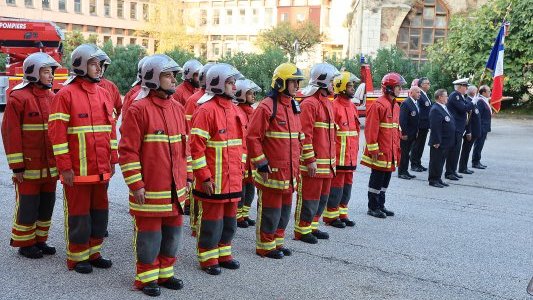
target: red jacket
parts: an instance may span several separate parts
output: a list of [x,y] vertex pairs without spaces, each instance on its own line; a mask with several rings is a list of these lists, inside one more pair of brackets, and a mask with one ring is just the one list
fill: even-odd
[[58,174],[51,144],[47,133],[50,108],[50,104],[54,95],[51,91],[42,89],[32,84],[30,84],[22,89],[11,91],[9,97],[5,110],[2,123],[2,138],[9,166],[14,172],[24,172],[23,178],[34,182],[51,180],[56,181]]
[[[249,123],[251,118],[254,113],[254,109],[251,105],[247,104],[239,104],[238,107],[247,124],[246,128],[245,137],[243,138],[243,142],[247,141],[246,140],[246,135],[249,129]],[[247,156],[247,158],[245,166],[244,178],[249,180],[252,176],[252,165],[250,161],[250,156]]]
[[351,172],[356,169],[359,147],[360,122],[359,122],[357,109],[354,103],[352,103],[350,99],[342,95],[338,95],[333,104],[336,128],[336,166],[337,172]]
[[320,94],[319,90],[313,95],[303,99],[301,103],[301,119],[302,129],[305,135],[305,139],[303,145],[303,151],[300,162],[301,164],[300,168],[303,176],[307,176],[307,165],[313,162],[317,163],[316,177],[321,178],[332,178],[335,173],[335,123],[332,103],[329,98]]
[[[178,103],[169,99],[160,99],[152,92],[141,101],[136,101],[127,111],[127,116],[122,126],[123,130],[119,146],[119,162],[125,180],[131,192],[144,187],[146,203],[142,205],[136,203],[130,191],[130,214],[140,216],[156,216],[161,217],[175,215],[182,211],[185,200],[187,179],[192,181],[192,172],[189,146],[187,142],[186,127],[183,109]],[[172,198],[173,186],[175,193]]]
[[[400,153],[401,155],[400,145],[399,116],[400,109],[395,100],[391,101],[384,96],[380,96],[369,109],[367,113],[365,127],[364,131],[365,133],[366,146],[362,157],[361,164],[377,170],[394,172],[397,164],[400,160]],[[372,154],[378,154],[377,161],[372,160]]]
[[177,102],[178,101],[181,105],[185,106],[187,99],[194,94],[197,90],[189,81],[184,81],[179,85],[178,85],[174,94],[173,95]]
[[[246,122],[236,105],[229,99],[217,95],[212,99],[198,107],[192,120],[191,139],[191,145],[192,163],[195,179],[194,195],[205,201],[221,202],[237,202],[241,199],[243,173],[246,160],[246,149],[243,141],[245,130]],[[215,192],[211,196],[203,192],[202,183],[211,180],[215,185]]]
[[138,94],[141,88],[141,85],[139,84],[133,87],[125,94],[122,108],[123,116],[123,121],[129,107],[133,104],[134,100]]
[[102,77],[98,83],[98,85],[106,90],[107,90],[111,97],[114,109],[115,109],[115,119],[117,120],[119,117],[121,113],[123,106],[123,104],[121,96],[118,87],[111,81],[107,79]]
[[94,83],[89,82],[81,78],[76,78],[73,82],[61,89],[53,98],[49,120],[49,134],[57,164],[57,168],[61,172],[65,170],[73,169],[75,176],[74,183],[95,183],[108,181],[111,174],[111,165],[118,162],[117,145],[113,104],[108,92]]
[[188,124],[188,128],[192,128],[192,117],[198,106],[197,101],[205,94],[205,90],[203,89],[199,89],[198,91],[188,98],[186,103],[185,106],[185,116]]
[[293,113],[291,98],[285,95],[280,95],[278,99],[276,117],[271,121],[274,101],[268,97],[261,101],[252,118],[248,126],[247,139],[247,149],[251,162],[257,166],[261,166],[268,163],[272,171],[268,176],[268,181],[265,182],[261,176],[254,170],[254,179],[257,185],[262,188],[268,188],[292,193],[296,188],[297,181],[299,177],[299,162],[304,136],[299,115]]

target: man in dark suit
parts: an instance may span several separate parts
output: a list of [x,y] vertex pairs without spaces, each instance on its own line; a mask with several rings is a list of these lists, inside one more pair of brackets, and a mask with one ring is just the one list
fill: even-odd
[[485,85],[480,87],[479,92],[479,96],[478,100],[476,104],[479,114],[481,122],[481,134],[479,138],[475,141],[474,146],[472,157],[472,168],[483,169],[487,167],[480,162],[481,158],[481,154],[487,135],[491,130],[491,115],[492,113],[489,101],[491,94],[491,89]]
[[[472,147],[475,141],[480,137],[481,133],[481,124],[479,112],[477,105],[471,112],[467,121],[466,133],[463,137],[461,153],[459,163],[459,173],[468,174],[472,174],[475,172],[469,169],[468,169],[467,165]],[[477,90],[476,86],[470,85],[467,90],[466,101],[476,104],[476,100],[473,99],[476,98]]]
[[452,180],[458,180],[463,177],[457,173],[457,169],[461,148],[463,134],[465,133],[467,120],[467,114],[474,108],[474,104],[467,102],[464,98],[468,85],[468,78],[462,78],[464,79],[459,79],[453,82],[455,90],[448,98],[447,107],[455,122],[456,136],[455,143],[449,152],[446,161],[446,167],[445,178]]
[[456,143],[456,138],[457,138],[454,118],[450,114],[446,106],[448,100],[448,96],[446,90],[440,89],[435,92],[435,98],[436,102],[432,107],[429,114],[430,128],[430,136],[428,144],[430,147],[430,157],[428,177],[429,185],[435,187],[442,188],[449,185],[442,181],[441,177],[444,163],[449,152]]
[[413,143],[416,139],[419,127],[419,109],[417,103],[420,98],[420,88],[416,86],[409,89],[409,97],[400,105],[400,114],[399,118],[401,133],[400,148],[401,146],[401,155],[400,164],[398,170],[398,178],[409,180],[416,177],[416,176],[409,174],[408,169],[410,152],[412,148]]
[[427,94],[430,88],[430,82],[427,77],[423,77],[418,80],[417,86],[421,89],[421,93],[420,98],[417,102],[419,110],[419,125],[418,134],[413,144],[410,156],[411,166],[411,170],[416,172],[420,172],[427,171],[427,168],[421,164],[421,158],[423,154],[424,149],[426,145],[426,141],[429,130],[429,113],[431,108],[432,102]]

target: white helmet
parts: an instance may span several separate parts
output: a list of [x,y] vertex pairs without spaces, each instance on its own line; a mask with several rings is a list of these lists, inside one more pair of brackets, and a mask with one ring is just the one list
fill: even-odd
[[102,68],[102,74],[106,71],[107,67],[111,64],[111,60],[109,56],[104,51],[105,55],[101,60]]
[[[97,58],[100,62],[105,61],[109,58],[106,53],[99,48],[93,44],[83,44],[79,46],[72,52],[71,57],[72,71],[73,73],[71,77],[65,81],[64,86],[70,83],[78,76],[87,76],[87,64],[90,59]],[[89,78],[95,82],[99,82],[99,78]]]
[[251,80],[247,79],[236,80],[236,89],[235,96],[238,103],[245,103],[246,101],[246,94],[248,91],[259,92],[262,90],[258,85]]
[[208,101],[212,98],[217,94],[222,95],[225,91],[225,83],[227,79],[233,78],[236,80],[244,78],[240,72],[234,67],[226,63],[220,63],[213,66],[207,71],[206,80],[206,93],[199,99],[197,103],[201,104]]
[[199,78],[200,86],[205,89],[206,85],[206,78],[207,72],[212,66],[216,65],[216,62],[208,62],[200,69],[199,74]]
[[[60,64],[49,55],[45,53],[41,52],[37,52],[30,55],[24,60],[23,65],[23,81],[12,89],[15,90],[21,89],[28,85],[31,81],[36,83],[40,81],[39,73],[41,68],[46,67],[51,67],[53,73],[56,68],[60,67]],[[51,88],[51,85],[42,85],[47,88]]]
[[199,72],[202,68],[203,66],[199,61],[195,59],[191,59],[184,63],[183,68],[182,80],[190,80],[192,79],[194,74]]
[[138,62],[137,69],[137,78],[135,82],[131,85],[133,87],[138,84],[141,83],[142,79],[141,75],[142,69],[144,63],[147,59],[150,56],[145,56]]
[[[136,100],[146,97],[148,94],[150,89],[157,90],[160,88],[160,83],[159,78],[161,73],[166,72],[173,72],[174,76],[182,70],[179,66],[173,59],[166,55],[162,54],[157,54],[151,56],[146,59],[142,67],[141,73],[142,83],[142,89],[139,93],[135,99]],[[172,95],[176,90],[165,90],[166,94]]]
[[327,88],[332,85],[332,81],[336,76],[341,75],[337,68],[332,65],[328,63],[318,63],[313,66],[310,73],[310,79],[309,84],[306,88],[302,90],[302,95],[309,96],[313,94],[320,88]]

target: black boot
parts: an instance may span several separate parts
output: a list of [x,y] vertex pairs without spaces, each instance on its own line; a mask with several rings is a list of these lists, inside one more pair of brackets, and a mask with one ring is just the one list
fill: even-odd
[[36,244],[37,248],[39,248],[42,252],[43,254],[50,255],[54,255],[56,252],[56,248],[52,246],[47,245],[45,242],[40,242]]
[[20,247],[18,251],[20,255],[21,255],[27,258],[34,259],[42,258],[43,257],[43,253],[37,246],[33,245],[32,246],[22,247]]
[[108,237],[109,235],[109,233],[107,229],[104,234],[104,237]]
[[142,288],[142,292],[147,295],[153,297],[160,296],[161,292],[160,288],[157,283],[156,281],[151,281],[153,282],[150,282],[145,286]]
[[380,210],[387,216],[394,216],[394,212],[391,211],[386,209],[384,205],[385,205],[385,192],[381,191],[383,192],[380,192],[379,196]]
[[393,211],[388,210],[384,207],[380,209],[382,212],[386,214],[386,216],[393,216],[395,215]]
[[299,240],[306,243],[312,244],[316,244],[318,243],[318,239],[312,234],[310,232],[309,234],[305,234],[301,236]]
[[237,222],[237,226],[240,228],[247,228],[249,227],[249,223],[245,220],[241,221],[239,221]]
[[250,217],[245,217],[245,221],[247,222],[249,226],[255,226],[256,222],[256,221],[249,218]]
[[346,227],[346,224],[339,219],[337,219],[332,222],[328,223],[325,224],[327,224],[334,227],[338,228],[342,228],[341,229]]
[[112,265],[112,261],[108,259],[102,258],[104,257],[99,257],[99,258],[92,260],[89,261],[90,264],[95,267],[98,268],[106,269],[111,267]]
[[177,290],[179,290],[183,288],[183,281],[174,277],[170,277],[169,279],[159,284],[159,285],[168,289]]
[[275,249],[265,254],[265,258],[266,257],[274,259],[282,259],[284,257],[284,253],[282,251]]
[[378,218],[386,218],[386,214],[379,209],[375,209],[373,210],[369,209],[367,212],[368,215]]
[[240,264],[237,260],[233,259],[232,260],[223,262],[219,262],[219,266],[223,268],[235,270],[240,268]]
[[214,266],[205,267],[201,269],[207,273],[207,274],[212,275],[217,275],[221,274],[221,269],[219,265],[212,265]]
[[184,209],[183,211],[184,215],[190,215],[190,205],[186,205],[185,207],[184,205]]
[[292,255],[292,251],[290,249],[283,247],[282,247],[277,250],[281,251],[284,255],[285,256],[290,256]]
[[318,239],[329,239],[329,234],[326,232],[321,231],[317,229],[318,230],[313,231],[312,234],[313,235]]
[[379,218],[386,218],[386,215],[379,209],[380,205],[380,194],[374,193],[369,191],[368,194],[368,209],[367,214],[374,217]]
[[88,274],[92,272],[93,270],[92,266],[91,265],[88,261],[80,261],[82,262],[78,262],[74,268],[75,271],[82,274]]
[[349,227],[353,227],[355,226],[355,222],[347,218],[343,218],[345,219],[340,219],[340,221],[342,221],[345,225]]

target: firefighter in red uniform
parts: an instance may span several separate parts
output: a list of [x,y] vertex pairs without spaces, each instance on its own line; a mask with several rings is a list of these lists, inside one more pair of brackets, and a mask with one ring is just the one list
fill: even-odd
[[301,103],[301,117],[302,129],[305,135],[300,163],[300,169],[302,173],[302,183],[299,188],[295,218],[295,239],[315,245],[319,239],[329,239],[328,233],[318,230],[318,222],[327,203],[330,190],[331,180],[335,174],[335,121],[332,103],[329,98],[333,92],[333,80],[339,73],[335,67],[326,63],[318,63],[311,70],[309,85],[302,92],[304,98]]
[[93,266],[99,268],[111,268],[112,262],[102,257],[100,252],[108,221],[108,199],[106,186],[114,171],[114,166],[118,161],[113,102],[108,92],[97,85],[101,71],[101,60],[106,54],[93,44],[83,44],[76,48],[71,54],[73,75],[65,82],[65,86],[53,98],[49,123],[49,134],[61,180],[64,186],[65,208],[65,235],[67,239],[67,267],[81,273],[91,273]]
[[180,68],[175,61],[166,56],[152,56],[145,61],[142,71],[143,76],[142,89],[137,97],[143,101],[135,101],[129,108],[124,122],[119,149],[120,158],[119,162],[126,182],[130,190],[129,204],[134,223],[134,247],[136,254],[136,269],[135,286],[149,296],[160,296],[160,286],[176,290],[183,288],[183,282],[174,276],[173,267],[182,233],[183,209],[187,188],[192,181],[192,172],[187,173],[187,158],[190,154],[187,139],[183,107],[170,98],[175,91],[176,75]]
[[255,164],[254,180],[258,190],[258,210],[256,234],[256,254],[275,259],[279,259],[291,255],[291,251],[284,246],[285,230],[290,218],[292,196],[296,188],[299,175],[299,161],[304,137],[299,118],[300,108],[294,97],[299,87],[299,81],[304,79],[301,71],[294,64],[284,63],[275,69],[271,83],[272,90],[266,98],[261,101],[248,126],[247,139],[247,148],[251,162]]
[[394,212],[390,211],[385,208],[385,194],[391,178],[391,173],[394,172],[399,161],[401,152],[400,147],[399,114],[400,109],[395,99],[398,97],[401,91],[401,86],[406,83],[403,77],[396,73],[389,73],[384,76],[382,80],[382,89],[383,95],[379,97],[367,112],[365,128],[364,128],[366,144],[362,158],[361,164],[371,168],[371,174],[369,179],[368,198],[368,215],[379,218],[385,218],[388,216],[394,216]]
[[145,56],[138,62],[137,71],[137,78],[135,82],[131,85],[132,88],[126,93],[124,97],[122,109],[123,115],[123,120],[124,122],[124,117],[129,107],[133,102],[141,88],[141,82],[142,78],[141,77],[142,67],[144,63],[149,56]]
[[235,78],[241,76],[237,70],[228,64],[217,64],[209,69],[206,78],[206,94],[198,101],[201,105],[193,115],[191,134],[191,150],[195,180],[193,194],[198,205],[197,244],[197,253],[201,268],[210,275],[217,275],[221,273],[220,267],[231,269],[239,269],[239,262],[232,258],[231,242],[236,230],[236,220],[237,206],[242,194],[242,180],[246,155],[243,139],[246,124],[236,105],[232,101],[235,91]]
[[101,69],[100,80],[97,84],[101,87],[108,91],[111,97],[114,108],[114,114],[115,120],[118,120],[122,110],[123,106],[122,98],[121,97],[120,92],[116,84],[109,80],[105,78],[104,74],[111,62],[110,58],[106,54],[106,56],[102,62],[103,64]]
[[349,72],[341,72],[341,75],[336,77],[333,84],[334,90],[336,97],[333,103],[336,128],[336,176],[332,179],[330,193],[326,209],[323,214],[323,221],[327,224],[339,228],[351,227],[355,226],[355,222],[348,218],[348,203],[350,199],[353,181],[353,174],[356,169],[359,147],[359,140],[360,124],[357,109],[352,100],[355,94],[355,84],[360,81],[356,76]]
[[174,99],[179,102],[183,106],[185,106],[188,99],[191,96],[197,91],[200,86],[199,79],[199,72],[203,65],[199,61],[195,59],[191,59],[184,63],[183,68],[183,72],[182,76],[183,82],[176,88],[176,92],[174,94]]
[[[239,201],[237,213],[237,226],[241,228],[247,228],[255,225],[255,221],[249,218],[249,211],[255,195],[255,189],[252,174],[252,168],[249,155],[246,162],[246,163],[243,181],[243,194],[240,201]],[[241,80],[237,80],[235,96],[239,108],[248,123],[254,112],[254,108],[252,106],[255,102],[255,93],[261,91],[260,87],[252,81],[248,79],[243,79]]]
[[44,53],[35,53],[28,56],[23,63],[23,82],[14,87],[9,96],[2,122],[2,137],[9,167],[14,172],[13,179],[16,191],[16,207],[10,243],[14,247],[19,247],[19,253],[28,258],[42,258],[44,254],[51,255],[56,253],[56,249],[46,243],[55,201],[56,182],[58,174],[51,144],[47,134],[48,122],[51,101],[54,95],[51,91],[55,68],[60,66],[52,57]]

